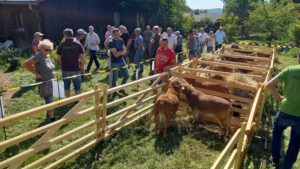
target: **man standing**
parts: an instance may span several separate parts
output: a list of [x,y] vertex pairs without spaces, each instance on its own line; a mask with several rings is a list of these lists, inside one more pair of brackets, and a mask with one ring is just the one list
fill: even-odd
[[196,56],[195,45],[195,40],[196,40],[195,38],[194,31],[190,30],[192,31],[189,31],[187,39],[187,46],[189,53],[189,58],[190,60],[194,57]]
[[35,32],[34,35],[34,40],[32,42],[31,47],[32,55],[36,55],[34,54],[38,53],[38,47],[39,43],[43,38],[44,34],[43,34],[39,32]]
[[168,27],[167,30],[168,47],[173,50],[175,50],[175,49],[177,45],[177,39],[176,35],[173,34],[173,29],[170,27]]
[[225,32],[224,32],[222,27],[221,26],[215,34],[215,38],[217,43],[216,47],[216,51],[217,50],[221,48],[224,41],[224,39],[226,36]]
[[200,54],[202,54],[207,41],[209,36],[208,35],[205,31],[206,30],[202,27],[201,26],[200,31],[198,37],[199,37],[200,47]]
[[65,41],[61,43],[58,47],[57,51],[58,57],[58,62],[61,66],[62,72],[62,76],[63,78],[73,76],[77,76],[74,78],[68,79],[64,79],[64,87],[66,96],[69,97],[70,95],[70,88],[71,82],[72,80],[74,87],[75,91],[75,95],[81,93],[81,78],[80,74],[84,72],[84,62],[85,64],[84,50],[81,44],[73,38],[73,30],[68,28],[63,31]]
[[150,57],[150,48],[149,50],[150,46],[150,41],[153,34],[153,31],[152,33],[151,29],[149,25],[145,27],[147,28],[146,29],[143,33],[143,37],[144,43],[145,53],[147,58]]
[[84,46],[85,42],[84,40],[86,35],[87,35],[87,32],[82,29],[78,29],[76,32],[76,37],[75,37],[77,41],[81,43],[82,46]]
[[[156,55],[157,50],[159,47],[160,36],[159,31],[160,28],[158,26],[154,26],[153,29],[153,34],[151,38],[150,44],[151,46],[151,52],[150,59],[154,59]],[[150,65],[150,74],[152,75],[154,73],[152,69],[152,66],[153,60],[151,60]]]
[[[144,54],[143,39],[141,35],[141,30],[140,28],[136,28],[134,32],[135,33],[135,37],[136,37],[134,41],[135,54],[134,61],[135,65],[136,63],[136,71],[135,71],[136,73],[138,69],[139,70],[138,74],[139,76],[142,75],[143,71],[144,71],[144,67],[143,63],[139,63],[142,62],[144,58]],[[133,77],[135,75],[134,73]]]
[[[300,87],[300,65],[296,65],[294,66],[290,66],[286,68],[282,71],[276,76],[267,83],[266,87],[270,89],[271,93],[276,100],[280,101],[280,105],[279,110],[275,118],[272,133],[272,162],[275,167],[279,167],[281,148],[282,143],[281,138],[283,133],[286,128],[291,127],[290,142],[283,162],[282,169],[292,169],[293,163],[297,160],[297,156],[299,151],[300,146],[300,93],[299,95]],[[284,86],[283,97],[275,88],[275,86],[281,82]],[[297,57],[299,64],[300,62],[300,52]]]
[[[113,29],[112,32],[112,38],[109,43],[109,45],[111,56],[111,67],[113,72],[112,83],[112,87],[116,87],[116,83],[118,78],[118,73],[120,70],[123,75],[123,79],[121,84],[125,84],[127,81],[129,77],[129,74],[127,66],[123,57],[124,56],[126,55],[126,49],[125,45],[123,41],[120,37],[120,33],[119,29]],[[128,95],[126,94],[124,90],[120,90],[119,92],[126,96]],[[113,93],[112,97],[112,101],[117,95],[117,93]]]
[[93,63],[93,61],[95,61],[96,67],[94,71],[95,72],[99,69],[100,65],[97,59],[96,52],[100,50],[99,49],[100,40],[98,36],[94,31],[94,27],[93,26],[89,26],[89,32],[86,37],[85,47],[89,47],[88,48],[90,51],[90,56],[89,61],[86,72],[89,72],[91,67]]
[[155,59],[155,73],[160,73],[169,71],[171,68],[175,66],[176,59],[176,55],[174,51],[168,47],[168,39],[165,37],[160,40],[160,47],[157,51],[157,53]]
[[180,35],[180,31],[176,31],[177,43],[175,50],[175,53],[179,53],[182,52],[182,46],[183,38],[181,34]]

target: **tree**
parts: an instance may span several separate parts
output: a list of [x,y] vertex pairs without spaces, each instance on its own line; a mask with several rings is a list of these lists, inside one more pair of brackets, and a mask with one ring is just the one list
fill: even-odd
[[234,41],[234,36],[237,36],[238,35],[238,31],[236,30],[240,30],[240,26],[238,25],[239,17],[234,15],[233,13],[228,14],[230,15],[222,16],[221,19],[221,24],[224,28],[226,32],[227,39],[230,41]]
[[288,37],[288,30],[289,30],[291,26],[297,19],[298,15],[293,3],[287,0],[282,0],[279,2],[274,2],[256,3],[252,6],[256,8],[250,13],[249,17],[245,22],[245,24],[249,29],[252,33],[257,33],[263,35],[268,42],[269,40],[269,44],[272,40],[280,40],[282,41]]

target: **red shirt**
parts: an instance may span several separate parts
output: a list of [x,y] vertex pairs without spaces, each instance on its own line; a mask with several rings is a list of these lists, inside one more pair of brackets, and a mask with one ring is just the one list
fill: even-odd
[[162,73],[164,68],[170,65],[174,62],[175,62],[176,58],[176,54],[175,53],[172,49],[168,48],[162,49],[163,48],[158,48],[157,53],[155,64],[155,72],[158,73]]

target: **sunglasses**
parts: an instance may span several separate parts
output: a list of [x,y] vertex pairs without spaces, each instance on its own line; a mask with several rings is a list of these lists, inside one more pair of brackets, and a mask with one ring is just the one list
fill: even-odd
[[53,50],[49,49],[43,49],[47,52],[51,52]]

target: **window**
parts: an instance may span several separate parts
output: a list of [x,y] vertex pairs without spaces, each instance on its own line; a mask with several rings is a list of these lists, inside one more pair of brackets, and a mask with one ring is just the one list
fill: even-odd
[[19,13],[13,13],[12,16],[15,23],[15,28],[18,29],[23,29],[24,27],[23,15]]

